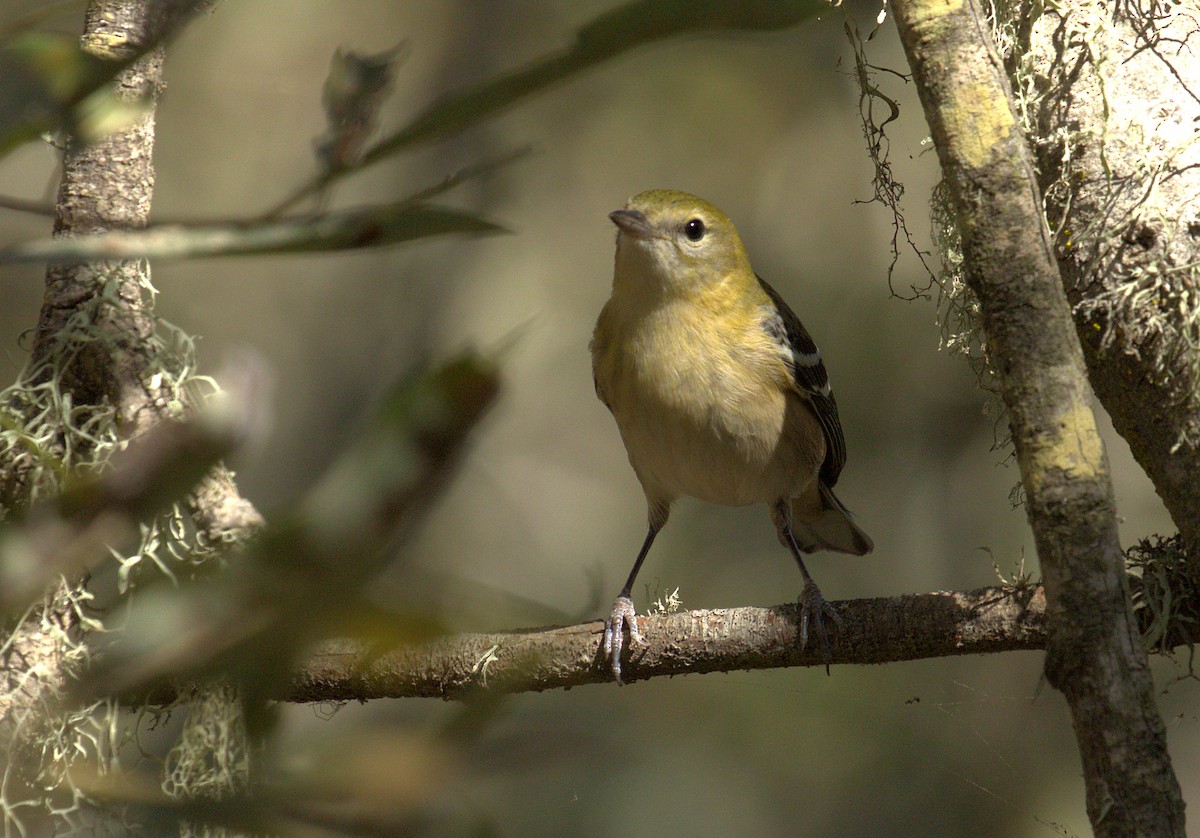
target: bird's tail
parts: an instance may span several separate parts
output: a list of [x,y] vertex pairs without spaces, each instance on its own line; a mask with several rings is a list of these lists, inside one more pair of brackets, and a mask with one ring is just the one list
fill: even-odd
[[823,549],[855,555],[863,555],[873,551],[873,541],[854,521],[852,515],[825,484],[818,479],[815,488],[792,500],[793,524],[793,533],[801,550],[811,552]]

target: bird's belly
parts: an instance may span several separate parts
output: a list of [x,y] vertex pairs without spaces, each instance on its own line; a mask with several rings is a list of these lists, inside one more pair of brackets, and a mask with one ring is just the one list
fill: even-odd
[[682,494],[720,505],[737,506],[771,502],[793,494],[799,483],[807,483],[794,441],[789,439],[788,398],[780,392],[751,399],[718,381],[707,381],[704,388],[689,389],[688,399],[672,399],[670,393],[650,392],[630,401],[639,414],[622,416],[618,423],[631,463],[648,495],[668,500]]

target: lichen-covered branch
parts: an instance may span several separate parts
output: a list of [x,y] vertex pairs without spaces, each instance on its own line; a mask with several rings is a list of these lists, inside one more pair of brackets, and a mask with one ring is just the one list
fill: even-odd
[[[64,475],[77,468],[101,468],[126,439],[138,436],[165,418],[184,415],[190,408],[187,384],[193,377],[188,339],[157,323],[148,264],[138,259],[60,263],[50,267],[30,361],[17,382],[0,397],[5,420],[0,445],[0,515],[6,516],[58,492]],[[3,679],[0,683],[0,742],[4,742],[6,795],[0,807],[6,829],[24,830],[20,820],[42,809],[70,818],[54,790],[72,760],[90,756],[104,764],[114,756],[108,750],[101,706],[71,709],[60,700],[91,654],[83,636],[99,626],[81,607],[92,595],[81,585],[63,582],[4,639]],[[83,49],[102,58],[124,61],[142,55],[115,78],[119,99],[143,102],[142,115],[129,126],[88,143],[68,137],[56,207],[55,235],[63,238],[139,228],[147,224],[153,189],[154,103],[162,83],[163,40],[208,3],[191,0],[92,0],[86,8]],[[220,547],[225,533],[246,533],[261,526],[262,518],[220,472],[205,482],[205,505],[191,504],[198,530]],[[152,524],[145,539],[157,538]],[[134,562],[123,560],[122,572]]]
[[[153,328],[143,301],[144,277],[135,262],[126,264],[66,266],[48,271],[45,296],[22,400],[52,379],[54,394],[69,393],[72,400],[91,407],[91,414],[118,411],[135,422],[150,399],[140,379],[142,364],[132,368],[123,358],[105,358],[109,343],[122,355],[137,355],[147,351],[140,345]],[[65,159],[55,229],[61,235],[145,224],[154,180],[150,161],[153,136],[153,111],[136,123],[88,147],[69,146]],[[68,646],[76,632],[78,613],[72,596],[64,587],[19,626],[7,640],[6,677],[9,686],[0,697],[0,740],[20,751],[23,742],[45,733],[43,713],[64,685],[74,656]],[[83,38],[85,49],[105,55],[132,47],[146,31],[147,21],[142,3],[93,3],[89,9]],[[0,499],[9,508],[29,503],[43,479],[33,472],[44,463],[37,458],[5,457],[0,474]],[[161,82],[162,55],[156,49],[119,76],[120,95],[131,99],[154,93]],[[77,452],[64,442],[71,431],[57,429],[58,450],[46,452],[70,466]],[[16,414],[27,406],[11,391],[7,408]],[[76,421],[87,425],[94,416],[75,416]],[[58,632],[47,632],[46,625],[59,626]],[[95,339],[107,333],[107,343]]]
[[1200,578],[1200,408],[1200,145],[1195,131],[1200,112],[1200,55],[1194,45],[1200,36],[1200,10],[1195,5],[1152,2],[1115,4],[1092,2],[1049,5],[1039,14],[1029,2],[1013,3],[998,23],[1004,33],[1011,71],[1031,141],[1059,263],[1094,390],[1135,457],[1154,484],[1186,542],[1193,576]]
[[[409,697],[468,698],[481,692],[516,693],[612,682],[612,673],[599,651],[603,623],[593,621],[572,626],[449,636],[424,644],[387,648],[365,641],[344,639],[325,642],[313,651],[278,697],[284,701],[329,702]],[[938,592],[836,603],[845,624],[834,634],[833,664],[872,664],[937,657],[1045,648],[1045,599],[1040,585],[1021,587],[992,587],[963,592]],[[647,644],[635,648],[623,673],[627,681],[693,673],[824,665],[821,651],[798,646],[795,604],[768,607],[744,607],[658,614],[639,618]],[[149,703],[167,703],[177,698],[174,687],[162,687],[149,695]],[[137,704],[147,697],[140,694],[128,697]]]
[[1117,535],[1115,509],[1106,455],[1096,430],[1082,356],[1045,219],[1031,154],[1013,108],[1005,67],[991,37],[991,27],[975,0],[902,0],[893,6],[900,35],[938,152],[962,242],[967,282],[980,300],[989,355],[1002,392],[1023,481],[1027,510],[1045,579],[1047,606],[1047,679],[1067,697],[1083,762],[1089,818],[1098,835],[1184,835],[1183,800],[1166,751],[1164,727],[1156,709],[1152,682],[1130,604],[1129,587]]

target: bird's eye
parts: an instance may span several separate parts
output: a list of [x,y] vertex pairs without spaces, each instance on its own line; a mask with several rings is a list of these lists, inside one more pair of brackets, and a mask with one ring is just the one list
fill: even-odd
[[684,234],[691,242],[698,242],[703,238],[706,232],[706,228],[704,222],[698,218],[691,218],[684,226]]

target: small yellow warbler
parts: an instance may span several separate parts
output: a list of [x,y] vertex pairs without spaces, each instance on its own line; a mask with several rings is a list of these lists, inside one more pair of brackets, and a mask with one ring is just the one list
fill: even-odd
[[792,551],[802,575],[800,643],[806,645],[810,621],[817,632],[827,666],[831,653],[823,617],[841,621],[805,568],[803,553],[824,549],[859,555],[872,551],[872,543],[832,492],[846,459],[843,432],[821,355],[808,332],[774,289],[754,273],[735,227],[723,212],[700,198],[670,189],[641,192],[609,217],[618,227],[613,290],[597,321],[591,346],[596,392],[613,415],[648,504],[649,531],[607,621],[602,647],[620,684],[623,632],[628,629],[631,643],[642,642],[630,594],[635,578],[659,530],[666,524],[672,502],[682,495],[729,507],[767,503],[781,542]]

